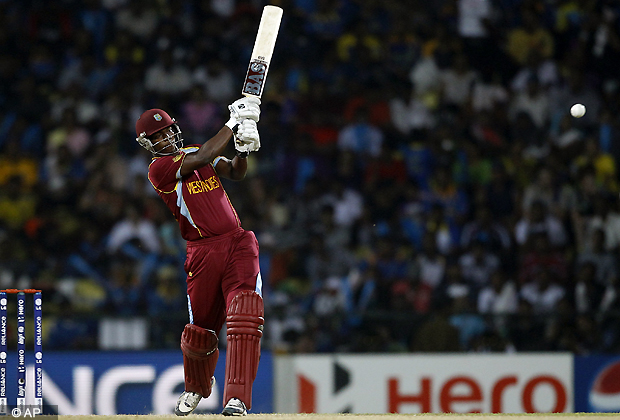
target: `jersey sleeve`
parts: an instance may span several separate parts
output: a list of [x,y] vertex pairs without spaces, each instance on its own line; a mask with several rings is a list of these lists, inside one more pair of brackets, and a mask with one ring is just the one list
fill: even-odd
[[174,191],[177,182],[181,177],[180,170],[184,160],[186,153],[182,152],[180,154],[172,156],[166,156],[154,159],[150,164],[148,176],[149,180],[155,189],[160,192],[167,193]]
[[216,172],[217,174],[217,165],[220,160],[224,160],[226,162],[230,162],[228,161],[230,160],[223,156],[218,156],[213,160],[212,165],[214,169]]

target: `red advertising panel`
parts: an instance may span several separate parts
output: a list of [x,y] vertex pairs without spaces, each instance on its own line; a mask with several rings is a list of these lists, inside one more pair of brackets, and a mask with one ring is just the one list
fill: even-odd
[[[573,412],[573,367],[571,354],[555,354],[495,355],[481,354],[477,355],[412,355],[379,356],[333,355],[288,357],[276,362],[276,412],[304,412],[399,413],[445,412],[466,413],[506,413]],[[292,383],[294,391],[290,389]]]

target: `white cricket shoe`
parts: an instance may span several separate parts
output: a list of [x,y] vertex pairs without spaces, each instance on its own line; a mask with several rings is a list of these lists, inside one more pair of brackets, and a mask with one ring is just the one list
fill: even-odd
[[[184,391],[179,398],[176,405],[175,410],[175,414],[178,416],[186,416],[194,411],[203,397],[197,393],[188,391]],[[211,377],[211,387],[215,386],[215,377]]]
[[222,414],[225,416],[244,416],[247,414],[247,410],[245,404],[240,400],[236,398],[231,398],[223,409]]
[[179,398],[176,405],[175,410],[175,414],[178,416],[185,416],[193,412],[198,405],[202,398],[200,394],[192,392],[184,391]]

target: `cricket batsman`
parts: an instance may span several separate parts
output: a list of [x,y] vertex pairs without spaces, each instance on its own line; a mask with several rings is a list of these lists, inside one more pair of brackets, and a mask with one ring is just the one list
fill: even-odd
[[[217,134],[201,145],[183,146],[182,134],[177,122],[161,109],[149,109],[140,116],[136,123],[137,142],[153,154],[148,173],[149,180],[178,222],[182,236],[187,242],[187,254],[185,264],[189,320],[182,333],[180,345],[184,363],[185,390],[179,398],[175,410],[175,415],[184,416],[194,411],[201,399],[210,396],[215,380],[213,376],[218,358],[218,334],[226,321],[227,351],[222,415],[243,417],[251,407],[253,381],[256,376],[260,355],[260,340],[263,334],[264,310],[259,262],[259,247],[254,233],[243,229],[239,218],[220,181],[221,177],[241,181],[246,175],[248,154],[260,149],[260,141],[257,125],[260,115],[260,98],[244,97],[229,105],[230,118]],[[221,155],[233,135],[236,154],[231,160]]]

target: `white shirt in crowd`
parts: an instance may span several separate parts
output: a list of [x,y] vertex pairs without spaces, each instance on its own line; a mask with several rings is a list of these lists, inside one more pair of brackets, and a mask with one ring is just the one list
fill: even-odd
[[122,220],[113,227],[109,237],[108,246],[108,250],[111,252],[115,252],[125,243],[133,239],[138,239],[143,247],[150,252],[156,253],[160,253],[160,244],[155,225],[148,220],[140,220],[136,222],[129,220]]
[[477,303],[479,312],[485,314],[509,314],[516,313],[518,308],[518,294],[514,282],[509,281],[505,283],[499,292],[495,290],[492,286],[488,286],[482,289],[479,294]]
[[458,31],[460,36],[467,38],[480,38],[488,36],[487,31],[482,21],[491,17],[492,9],[491,0],[458,0]]
[[534,313],[551,313],[555,308],[558,302],[564,297],[565,293],[564,289],[560,286],[556,284],[550,284],[545,290],[540,290],[540,286],[535,282],[531,282],[524,285],[521,290],[521,297],[532,306]]

